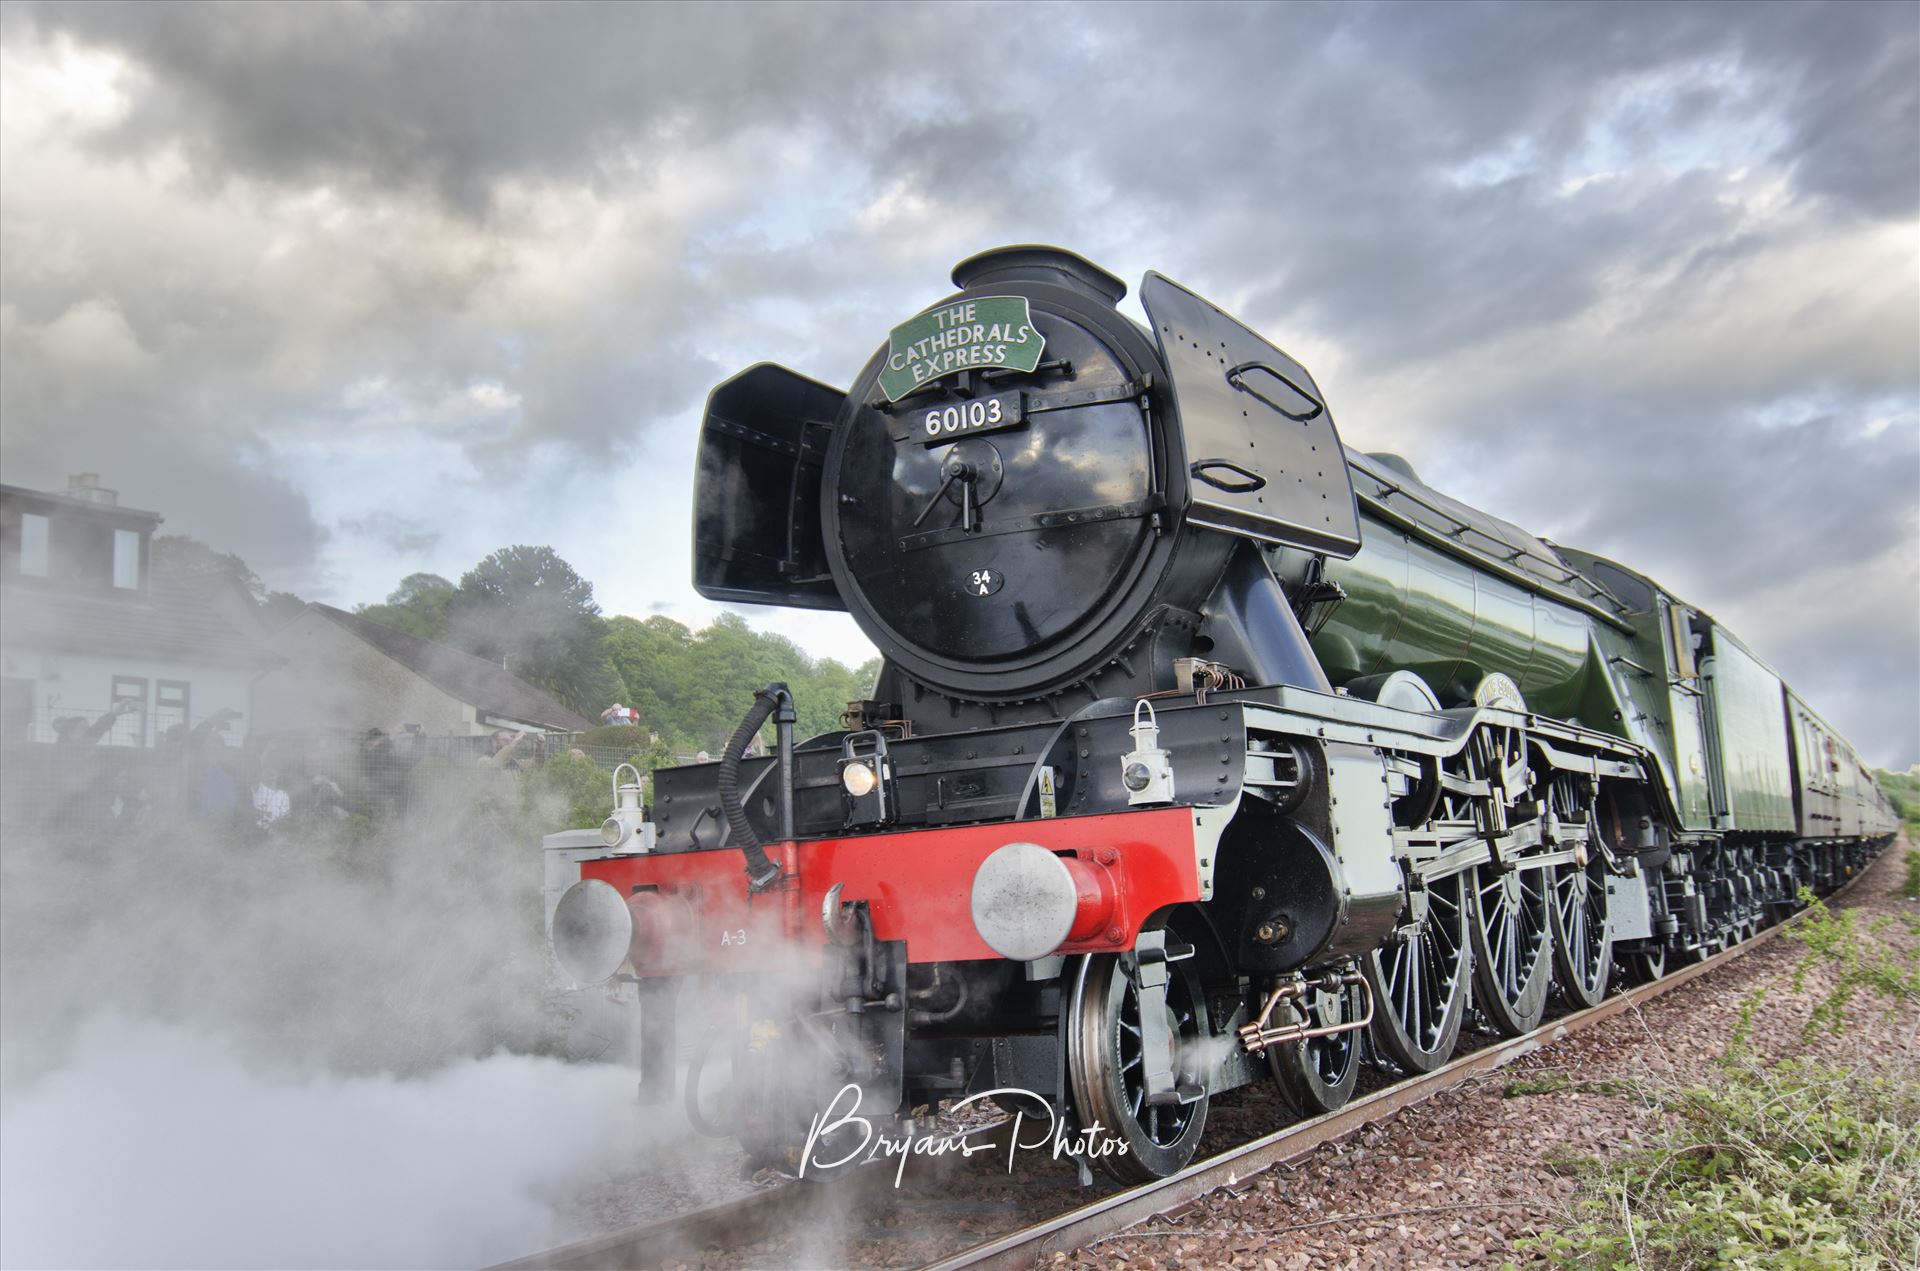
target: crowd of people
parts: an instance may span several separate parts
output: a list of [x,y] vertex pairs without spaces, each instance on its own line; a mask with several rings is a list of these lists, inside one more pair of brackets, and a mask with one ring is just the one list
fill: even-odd
[[374,726],[355,736],[324,735],[284,736],[237,745],[231,736],[240,713],[224,709],[189,727],[177,723],[164,731],[153,748],[100,745],[121,717],[137,708],[123,702],[93,718],[75,714],[52,720],[53,746],[38,760],[46,768],[22,789],[48,830],[133,829],[159,814],[269,837],[305,823],[340,823],[359,815],[381,821],[407,809],[416,767],[432,752],[459,766],[511,774],[537,766],[544,752],[541,734],[500,728],[485,739],[427,738],[418,725],[406,725],[392,733]]

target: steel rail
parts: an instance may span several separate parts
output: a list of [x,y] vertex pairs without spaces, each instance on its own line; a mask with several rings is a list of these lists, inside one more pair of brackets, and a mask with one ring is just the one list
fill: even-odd
[[[955,1271],[959,1268],[1028,1268],[1055,1253],[1075,1250],[1100,1237],[1113,1235],[1156,1216],[1165,1216],[1194,1204],[1210,1193],[1279,1166],[1299,1160],[1316,1149],[1503,1066],[1534,1051],[1621,1014],[1711,972],[1766,943],[1801,920],[1808,911],[1804,910],[1709,958],[1674,971],[1649,984],[1635,987],[1592,1007],[1551,1020],[1527,1034],[1490,1045],[1425,1074],[1413,1076],[1314,1119],[1299,1122],[1198,1163],[1165,1178],[1140,1185],[1050,1219],[985,1242],[918,1270]],[[1823,900],[1833,902],[1848,893],[1873,866],[1873,861]]]
[[[1025,1268],[1057,1251],[1072,1250],[1156,1216],[1165,1216],[1268,1169],[1297,1160],[1318,1148],[1681,986],[1764,944],[1804,917],[1804,910],[1726,950],[1586,1009],[1552,1020],[1522,1037],[1495,1043],[1426,1074],[1411,1077],[1322,1116],[1288,1126],[1164,1178],[1128,1189],[925,1265],[920,1271],[946,1271],[967,1267]],[[843,1222],[868,1196],[894,1196],[895,1159],[862,1166],[834,1184],[809,1185],[796,1182],[497,1264],[487,1271],[578,1271],[657,1266],[670,1261],[699,1262],[708,1249],[730,1250],[795,1231],[817,1220]],[[1003,1145],[1011,1122],[998,1122],[956,1137],[979,1145]],[[961,1167],[970,1154],[957,1152],[914,1162],[914,1169]],[[1853,888],[1873,865],[1869,864],[1825,899],[1834,902]]]

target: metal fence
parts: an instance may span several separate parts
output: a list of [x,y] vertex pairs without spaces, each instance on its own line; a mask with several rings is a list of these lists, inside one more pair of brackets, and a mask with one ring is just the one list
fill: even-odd
[[299,825],[380,823],[408,813],[422,782],[454,772],[470,774],[505,797],[518,789],[520,779],[563,756],[589,761],[606,772],[645,753],[649,737],[637,729],[634,747],[581,746],[573,734],[523,734],[503,749],[492,736],[428,736],[418,731],[310,732],[247,736],[238,719],[177,720],[156,731],[153,719],[63,706],[41,718],[14,721],[0,747],[0,822],[8,830],[106,836],[161,819],[239,833],[272,833]]

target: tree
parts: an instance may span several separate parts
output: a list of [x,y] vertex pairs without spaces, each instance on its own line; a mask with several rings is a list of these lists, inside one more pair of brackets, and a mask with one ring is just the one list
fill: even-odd
[[150,568],[153,581],[164,584],[223,574],[232,578],[262,610],[262,617],[269,626],[276,626],[296,615],[306,603],[293,593],[269,589],[238,554],[218,551],[188,535],[155,535],[150,542]]
[[642,621],[624,615],[608,620],[604,644],[614,669],[623,684],[622,701],[638,710],[650,728],[676,745],[691,740],[683,735],[681,711],[669,705],[669,699],[677,696],[676,687],[681,675],[681,662],[694,640],[693,632],[683,624],[657,614]]
[[451,641],[543,688],[580,713],[595,717],[623,688],[601,644],[605,627],[590,584],[549,547],[517,545],[494,552],[464,575],[446,607],[446,632]]
[[784,636],[752,630],[741,617],[727,612],[699,633],[660,615],[641,621],[622,616],[609,620],[605,647],[624,682],[627,701],[642,710],[652,728],[680,753],[717,752],[751,704],[755,691],[773,681],[787,681],[796,701],[797,733],[802,738],[839,729],[846,702],[869,694],[878,669],[877,660],[852,670],[829,658],[816,662]]
[[356,606],[355,613],[425,640],[439,640],[445,634],[449,609],[456,593],[455,584],[439,575],[417,571],[404,578],[383,604]]
[[269,630],[277,629],[299,615],[306,608],[306,602],[291,592],[270,590],[259,602],[263,621]]
[[180,581],[222,574],[230,576],[256,601],[263,600],[267,590],[261,579],[237,554],[218,551],[187,535],[156,535],[150,541],[150,566],[153,579],[162,582]]

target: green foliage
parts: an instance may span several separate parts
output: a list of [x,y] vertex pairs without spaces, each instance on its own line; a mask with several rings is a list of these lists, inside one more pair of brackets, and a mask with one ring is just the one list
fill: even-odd
[[652,806],[654,790],[653,773],[660,768],[675,766],[682,761],[664,739],[654,738],[645,751],[636,753],[628,760],[635,765],[642,775],[643,800],[648,807]]
[[1724,1067],[1745,1061],[1752,1055],[1750,1043],[1758,1009],[1767,994],[1767,987],[1763,986],[1742,997],[1739,1008],[1739,1015],[1725,1050],[1716,1062]]
[[647,729],[627,726],[603,726],[578,735],[575,744],[587,753],[600,768],[609,772],[620,763],[630,763],[639,771],[645,800],[651,803],[652,789],[651,776],[656,769],[673,766],[682,762],[665,740],[651,736]]
[[1625,1083],[1609,1080],[1579,1080],[1560,1070],[1549,1069],[1510,1078],[1501,1089],[1503,1098],[1516,1098],[1572,1090],[1587,1093],[1618,1094],[1631,1092]]
[[607,623],[606,647],[613,666],[625,683],[627,702],[639,709],[651,728],[677,753],[717,752],[752,704],[754,692],[771,682],[785,681],[794,695],[798,720],[795,733],[802,738],[836,730],[847,702],[868,695],[878,671],[877,659],[851,669],[832,659],[813,660],[786,637],[752,630],[739,616],[727,612],[700,632],[660,615],[641,620],[618,616]]
[[448,612],[456,592],[455,584],[438,575],[419,572],[406,576],[381,605],[356,605],[355,612],[364,617],[426,640],[440,640],[446,631]]
[[646,728],[626,725],[602,725],[578,734],[573,744],[589,749],[620,750],[627,754],[643,753],[647,750],[649,742],[649,732]]
[[1909,899],[1920,900],[1920,850],[1909,848],[1905,858],[1905,874],[1902,885],[1902,894]]
[[[430,573],[411,573],[379,604],[358,606],[356,613],[424,639],[445,641],[498,663],[591,718],[615,700],[635,706],[663,746],[636,745],[631,753],[648,755],[646,770],[675,763],[673,756],[718,751],[752,703],[755,691],[772,682],[786,682],[794,695],[800,739],[838,730],[847,702],[869,696],[880,666],[876,658],[851,668],[831,658],[814,660],[784,635],[754,630],[736,614],[726,613],[699,632],[664,616],[602,618],[592,587],[549,547],[513,546],[496,551],[454,583]],[[632,745],[632,731],[616,728],[583,735],[581,744],[595,751]]]
[[590,585],[549,547],[517,545],[497,550],[464,575],[447,604],[446,625],[448,640],[544,689],[581,714],[595,716],[624,688],[601,645],[605,626]]
[[260,608],[262,621],[270,628],[277,627],[298,614],[306,603],[293,593],[270,590],[244,560],[234,553],[218,551],[187,535],[155,535],[150,542],[150,570],[152,580],[163,584],[222,574],[231,577]]
[[1905,772],[1895,772],[1879,769],[1875,774],[1876,779],[1890,799],[1903,806],[1910,813],[1920,809],[1920,766]]
[[1920,765],[1901,773],[1880,770],[1875,773],[1876,780],[1888,798],[1910,837],[1920,838]]
[[[1764,990],[1743,998],[1739,1023],[1713,1078],[1703,1084],[1636,1082],[1640,1100],[1665,1114],[1664,1138],[1605,1165],[1586,1160],[1570,1171],[1583,1182],[1577,1222],[1527,1243],[1556,1266],[1587,1268],[1783,1267],[1812,1269],[1920,1265],[1920,1065],[1906,1059],[1887,1072],[1837,1068],[1806,1061],[1760,1062],[1747,1046]],[[1804,893],[1810,912],[1786,933],[1807,947],[1794,975],[1797,990],[1816,967],[1830,970],[1837,985],[1814,1009],[1808,1031],[1842,1026],[1849,1001],[1863,990],[1899,1003],[1920,1000],[1920,967],[1890,941],[1864,939],[1853,910],[1836,913]]]
[[1794,988],[1800,991],[1811,971],[1824,966],[1835,974],[1835,984],[1824,999],[1816,1004],[1804,1029],[1809,1038],[1822,1030],[1837,1033],[1844,1027],[1847,1009],[1856,995],[1863,989],[1898,1003],[1920,1000],[1920,955],[1890,941],[1861,939],[1855,910],[1831,911],[1822,901],[1803,889],[1800,898],[1810,906],[1803,917],[1783,934],[1805,946],[1806,951],[1794,971]]
[[270,590],[258,600],[262,621],[269,630],[276,630],[299,615],[306,608],[306,602],[292,592]]
[[561,822],[548,828],[596,828],[603,823],[612,808],[612,788],[608,772],[590,760],[560,753],[525,775],[524,792],[532,814],[558,817]]
[[1920,1071],[1910,1066],[1882,1075],[1791,1061],[1769,1066],[1744,1058],[1706,1085],[1646,1087],[1644,1093],[1669,1119],[1664,1140],[1605,1166],[1585,1165],[1578,1223],[1533,1239],[1530,1246],[1558,1266],[1587,1268],[1781,1267],[1806,1269],[1912,1265],[1920,1240]]
[[659,768],[674,766],[684,761],[663,738],[655,736],[649,738],[644,746],[631,751],[627,760],[635,765],[645,775]]
[[154,535],[150,541],[150,569],[152,578],[158,581],[178,581],[220,574],[231,576],[256,601],[263,599],[266,593],[265,585],[243,559],[234,553],[218,551],[187,535]]

